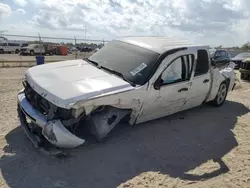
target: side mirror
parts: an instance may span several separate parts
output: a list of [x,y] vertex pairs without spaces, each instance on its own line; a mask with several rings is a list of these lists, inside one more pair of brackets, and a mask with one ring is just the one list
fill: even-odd
[[162,86],[163,80],[162,81],[161,76],[159,76],[159,78],[155,81],[154,86],[155,91],[156,90],[160,90],[161,84]]

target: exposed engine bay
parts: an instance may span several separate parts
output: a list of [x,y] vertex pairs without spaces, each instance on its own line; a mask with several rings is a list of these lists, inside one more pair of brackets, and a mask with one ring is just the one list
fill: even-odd
[[[85,136],[92,135],[98,142],[105,138],[110,131],[122,120],[125,116],[130,114],[131,110],[121,109],[109,106],[100,106],[92,110],[90,114],[86,115],[84,108],[76,113],[73,109],[66,109],[56,106],[41,96],[31,87],[27,81],[23,82],[24,88],[23,94],[28,103],[37,111],[36,114],[40,113],[46,119],[36,122],[40,118],[33,119],[31,116],[32,122],[28,122],[25,120],[27,127],[32,133],[36,135],[35,138],[38,144],[36,145],[42,145],[46,140],[42,137],[44,137],[52,144],[59,147],[69,148],[73,148],[79,146],[85,142]],[[27,115],[33,112],[25,112],[24,109],[19,109],[19,116],[21,115],[25,119],[26,117],[20,113],[23,113]]]

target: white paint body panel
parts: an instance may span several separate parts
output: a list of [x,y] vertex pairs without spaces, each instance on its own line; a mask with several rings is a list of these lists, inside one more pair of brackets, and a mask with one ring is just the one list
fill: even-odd
[[91,98],[96,97],[110,93],[115,92],[113,93],[120,92],[126,90],[132,90],[133,88],[130,84],[119,78],[95,67],[83,60],[73,60],[71,61],[67,61],[61,62],[42,65],[31,68],[26,72],[26,78],[29,83],[34,90],[49,101],[58,106],[64,108],[70,108],[77,102],[83,100],[87,100]]

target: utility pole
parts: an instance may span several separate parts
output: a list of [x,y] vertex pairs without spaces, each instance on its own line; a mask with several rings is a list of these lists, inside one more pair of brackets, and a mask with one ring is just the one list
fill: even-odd
[[86,36],[87,28],[87,24],[85,20],[85,39],[86,41]]

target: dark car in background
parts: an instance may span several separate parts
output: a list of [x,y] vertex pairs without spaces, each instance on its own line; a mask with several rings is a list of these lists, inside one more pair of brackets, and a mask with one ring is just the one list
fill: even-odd
[[241,65],[243,60],[247,58],[250,58],[250,52],[242,52],[244,53],[240,53],[233,58],[232,57],[232,61],[236,64],[235,69],[239,69]]
[[93,49],[89,47],[83,47],[79,49],[81,50],[79,51],[84,52],[91,52]]
[[230,61],[232,61],[231,55],[230,54],[227,50],[221,49],[209,49],[211,60],[212,58],[212,62],[216,62],[216,66],[218,66],[218,67],[227,65]]

